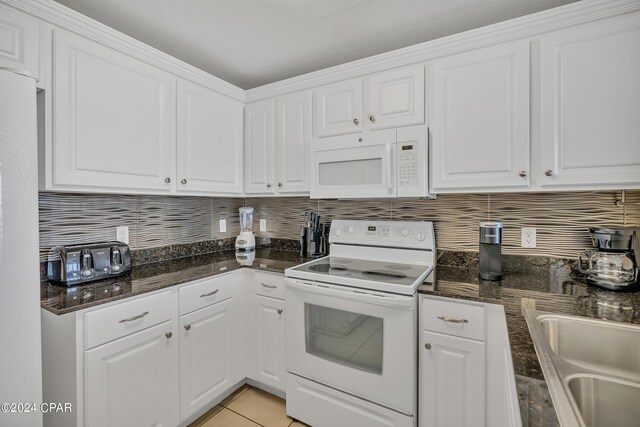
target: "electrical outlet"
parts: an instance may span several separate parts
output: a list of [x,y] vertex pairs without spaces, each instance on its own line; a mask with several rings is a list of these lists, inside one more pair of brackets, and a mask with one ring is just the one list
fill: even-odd
[[530,309],[535,310],[536,306],[536,300],[532,298],[521,298],[521,306],[522,310]]
[[224,233],[227,231],[226,228],[226,219],[220,219],[219,222],[219,229],[220,233]]
[[116,227],[116,240],[122,242],[126,244],[129,244],[129,227],[127,226],[119,226],[121,227]]
[[267,230],[267,223],[266,219],[260,219],[260,231],[262,232],[266,232]]
[[521,228],[521,248],[536,248],[536,228],[526,227]]

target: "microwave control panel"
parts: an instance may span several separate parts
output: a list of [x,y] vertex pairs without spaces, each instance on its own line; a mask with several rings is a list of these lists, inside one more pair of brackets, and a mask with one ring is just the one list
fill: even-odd
[[416,151],[416,145],[412,143],[402,143],[398,145],[398,170],[399,186],[410,186],[414,187],[418,185],[418,168],[417,161],[418,157]]

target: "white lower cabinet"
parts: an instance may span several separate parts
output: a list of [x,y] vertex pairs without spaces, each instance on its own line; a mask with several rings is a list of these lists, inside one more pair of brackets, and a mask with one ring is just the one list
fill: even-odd
[[102,345],[85,352],[85,374],[84,378],[85,390],[85,426],[102,427],[174,426],[178,424],[176,371],[178,342],[172,329],[172,322],[167,322]]
[[251,319],[248,324],[249,330],[247,345],[248,363],[248,377],[254,380],[284,392],[286,371],[285,366],[285,324],[284,301],[259,295],[253,295],[249,303],[249,308]]

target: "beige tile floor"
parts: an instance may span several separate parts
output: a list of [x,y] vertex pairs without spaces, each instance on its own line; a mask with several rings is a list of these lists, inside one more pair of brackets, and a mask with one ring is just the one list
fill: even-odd
[[269,427],[302,427],[307,425],[303,423],[294,421],[286,415],[285,400],[250,386],[246,385],[239,389],[226,399],[192,423],[189,427],[254,427],[258,426]]

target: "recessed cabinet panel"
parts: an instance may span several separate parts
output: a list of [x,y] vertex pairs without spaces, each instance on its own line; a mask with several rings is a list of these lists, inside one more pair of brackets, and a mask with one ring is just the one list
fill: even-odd
[[178,86],[178,127],[177,154],[178,158],[177,183],[177,191],[238,194],[242,192],[243,140],[243,103],[232,100],[209,89],[181,80]]
[[268,100],[245,105],[245,193],[275,193],[273,168],[274,160],[274,110],[275,106],[273,100]]
[[171,189],[170,179],[174,174],[174,159],[172,149],[175,139],[175,79],[169,74],[135,59],[94,42],[59,31],[54,32],[54,163],[53,180],[55,185],[85,188],[134,189],[155,190],[167,192]]
[[39,64],[38,56],[39,50],[39,33],[38,22],[29,18],[29,17],[1,4],[0,6],[0,67],[7,67],[29,72],[33,77],[38,78]]
[[257,295],[253,295],[251,301],[250,315],[252,318],[249,323],[251,332],[247,348],[250,364],[247,375],[252,379],[280,390],[285,390],[285,343],[284,338],[285,324],[284,301]]
[[292,193],[309,192],[310,162],[311,124],[311,91],[306,91],[276,98],[276,113],[275,138],[277,189],[279,193]]
[[425,107],[424,90],[425,80],[424,65],[414,67],[404,68],[375,75],[368,78],[369,111],[366,118],[368,129],[373,130],[393,127],[423,124],[425,120]]
[[631,15],[560,31],[541,38],[541,168],[538,172],[543,186],[566,185],[589,185],[610,186],[640,183],[640,77],[640,13],[635,13]]
[[430,129],[434,159],[432,163],[433,189],[437,192],[444,192],[448,189],[473,189],[528,186],[529,152],[529,42],[519,42],[465,53],[435,61],[432,65],[432,99]]
[[314,102],[315,132],[318,137],[322,137],[361,132],[363,128],[362,107],[362,79],[354,79],[333,84],[317,88],[314,92]]
[[147,426],[170,427],[178,425],[176,369],[177,358],[176,347],[178,343],[175,336],[165,334],[172,333],[171,321],[106,344],[85,352],[85,421],[84,425],[96,427]]

